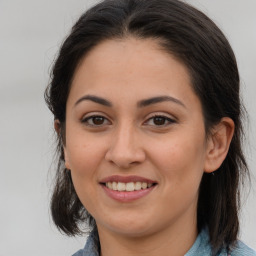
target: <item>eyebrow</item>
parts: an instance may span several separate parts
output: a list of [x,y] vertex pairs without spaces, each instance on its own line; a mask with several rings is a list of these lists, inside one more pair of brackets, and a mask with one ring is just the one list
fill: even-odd
[[75,106],[81,102],[84,101],[88,100],[108,107],[112,107],[112,103],[109,101],[103,98],[97,96],[91,95],[86,95],[84,96],[78,100],[75,104]]
[[159,96],[155,97],[139,101],[137,104],[138,107],[145,107],[149,105],[163,102],[168,101],[173,102],[182,106],[186,108],[185,104],[181,101],[173,97],[169,96]]
[[[147,99],[142,100],[137,103],[137,107],[140,108],[145,107],[150,105],[167,101],[173,102],[182,106],[186,108],[185,104],[181,101],[173,97],[169,96],[156,96],[158,97],[154,97]],[[77,101],[76,100],[75,106],[81,102],[84,101],[91,101],[108,107],[112,107],[114,105],[109,101],[101,97],[93,95],[86,95],[82,97]]]

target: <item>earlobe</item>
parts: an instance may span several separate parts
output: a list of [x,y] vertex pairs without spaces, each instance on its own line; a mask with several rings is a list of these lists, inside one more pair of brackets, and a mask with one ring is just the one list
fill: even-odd
[[54,119],[54,128],[58,135],[60,135],[61,128],[60,127],[60,122],[57,118],[55,121]]
[[70,166],[69,162],[65,153],[65,149],[64,151],[65,163],[65,165],[66,169],[70,170],[71,169]]
[[234,123],[232,119],[228,117],[225,117],[221,119],[221,121],[216,125],[215,125],[207,142],[207,149],[204,169],[206,173],[210,173],[213,172],[219,168],[226,157],[228,152],[229,148],[234,132],[235,127]]
[[70,170],[70,167],[69,160],[66,147],[63,145],[64,157],[65,165],[66,169]]
[[[63,134],[61,132],[61,127],[60,122],[57,118],[54,122],[54,128],[58,135],[59,136],[63,136]],[[66,169],[69,169],[70,171],[70,167],[68,158],[66,148],[63,142],[62,144],[64,155],[65,165]]]

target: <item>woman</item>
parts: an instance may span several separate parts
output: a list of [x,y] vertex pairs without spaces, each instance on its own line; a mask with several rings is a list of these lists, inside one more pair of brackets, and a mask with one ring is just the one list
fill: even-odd
[[80,234],[87,222],[92,229],[85,248],[74,255],[180,255],[256,255],[254,251],[237,240],[239,228],[238,212],[239,204],[239,183],[247,173],[247,166],[241,147],[242,125],[241,121],[242,109],[239,96],[239,76],[234,54],[226,38],[211,20],[199,11],[181,1],[173,0],[105,0],[82,15],[63,44],[53,69],[51,82],[45,93],[47,103],[54,116],[58,142],[59,162],[51,206],[53,219],[58,228],[69,235]]

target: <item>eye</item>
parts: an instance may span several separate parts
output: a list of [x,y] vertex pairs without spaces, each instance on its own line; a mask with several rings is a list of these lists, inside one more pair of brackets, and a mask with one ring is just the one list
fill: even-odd
[[150,118],[146,121],[146,124],[152,126],[167,126],[171,124],[176,122],[176,121],[168,117],[161,115],[156,115]]
[[91,116],[83,118],[81,122],[87,125],[88,126],[103,126],[109,124],[110,124],[110,123],[107,118],[106,118],[103,116],[98,115],[95,115]]

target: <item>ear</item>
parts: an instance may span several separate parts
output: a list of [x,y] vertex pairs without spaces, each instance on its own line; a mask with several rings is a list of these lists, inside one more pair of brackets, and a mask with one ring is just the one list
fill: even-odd
[[229,148],[234,132],[235,127],[234,123],[232,119],[228,117],[225,117],[221,119],[221,120],[218,124],[214,126],[209,137],[207,141],[207,146],[205,163],[204,170],[207,174],[213,172],[219,168],[223,162],[227,155]]
[[57,119],[55,119],[54,122],[54,128],[58,135],[61,135],[61,128],[60,121]]
[[[65,144],[63,142],[62,144],[64,155],[65,165],[66,169],[69,169],[70,171],[70,166],[68,158],[68,156]],[[59,136],[61,136],[62,138],[63,135],[61,131],[61,125],[59,120],[57,118],[54,122],[54,128],[58,135]]]

